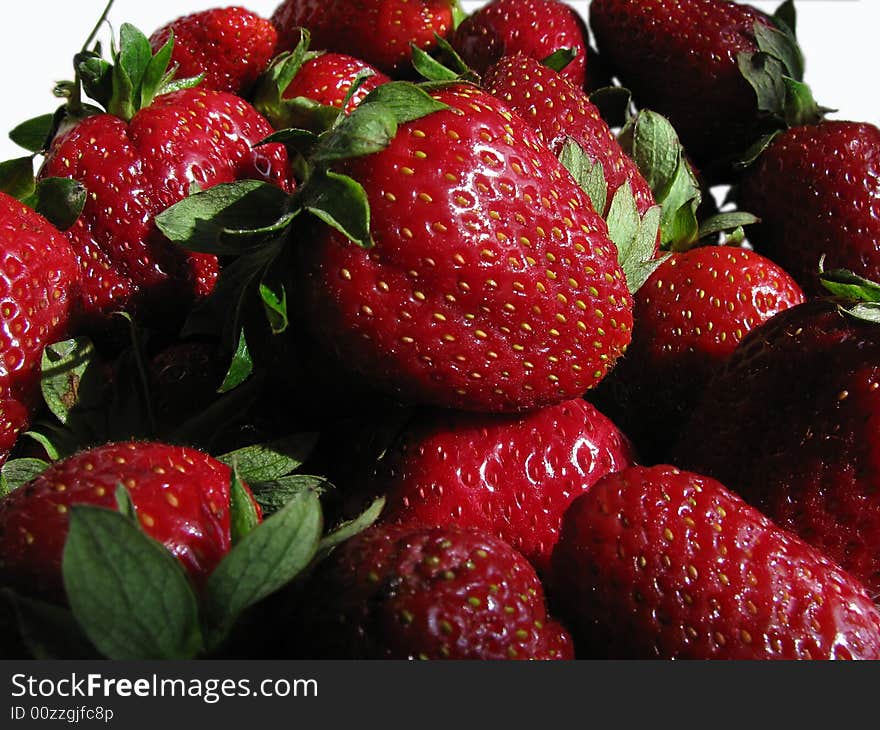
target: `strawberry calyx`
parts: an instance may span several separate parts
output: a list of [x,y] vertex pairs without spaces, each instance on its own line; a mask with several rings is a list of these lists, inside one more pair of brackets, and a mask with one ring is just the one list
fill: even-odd
[[861,321],[880,325],[880,284],[845,269],[837,269],[829,271],[824,271],[824,256],[820,262],[819,273],[819,281],[826,290],[835,297],[839,299],[838,308],[843,315]]
[[85,205],[87,196],[86,189],[80,182],[65,178],[45,178],[37,182],[34,169],[35,155],[29,155],[0,163],[0,191],[17,199],[41,215],[61,231],[67,230],[77,221]]

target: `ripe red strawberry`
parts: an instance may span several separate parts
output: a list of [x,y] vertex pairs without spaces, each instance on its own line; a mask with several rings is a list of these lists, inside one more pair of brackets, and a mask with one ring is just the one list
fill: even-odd
[[[323,105],[342,108],[344,104],[346,111],[351,112],[364,98],[369,92],[380,85],[389,82],[390,78],[370,65],[354,57],[336,53],[324,53],[304,64],[284,93],[284,98],[306,97]],[[359,75],[365,72],[372,73],[361,85],[346,104],[346,96]]]
[[610,207],[615,192],[624,184],[629,184],[633,192],[639,213],[643,215],[656,204],[650,187],[631,158],[625,154],[613,133],[587,95],[563,76],[522,52],[502,58],[487,70],[482,79],[483,86],[490,93],[508,103],[537,131],[539,136],[555,154],[559,155],[569,137],[578,143],[593,163],[601,162],[608,187],[607,206]]
[[274,54],[277,43],[277,32],[271,22],[241,7],[211,9],[181,17],[156,31],[150,39],[153,50],[158,51],[174,36],[172,63],[179,66],[177,77],[184,78],[206,75],[201,88],[232,93],[243,96],[247,94],[259,76],[263,73]]
[[605,478],[572,504],[564,519],[562,537],[554,555],[554,599],[570,621],[580,657],[708,659],[877,659],[880,655],[880,613],[861,584],[818,551],[778,527],[712,479],[666,466],[636,467]]
[[407,71],[411,58],[411,43],[426,50],[436,46],[435,34],[445,38],[453,28],[453,0],[320,0],[284,0],[274,13],[272,20],[279,32],[278,52],[294,49],[300,39],[300,28],[307,28],[312,36],[312,47],[352,55],[392,75]]
[[827,120],[819,124],[796,127],[781,134],[745,173],[739,193],[741,204],[763,219],[755,234],[755,247],[788,270],[811,295],[822,291],[817,277],[820,259],[825,256],[827,269],[845,268],[869,279],[880,279],[880,254],[877,243],[880,238],[880,129],[870,124]]
[[575,59],[560,72],[575,86],[583,89],[586,79],[587,55],[589,46],[588,33],[585,23],[573,8],[558,0],[492,0],[463,21],[453,37],[453,44],[464,60],[478,72],[482,73],[504,56],[519,53],[540,61],[563,49],[573,49],[576,53]]
[[140,312],[158,321],[166,317],[176,321],[188,301],[210,293],[217,275],[217,259],[213,256],[187,253],[169,243],[154,227],[153,217],[186,196],[194,183],[204,188],[241,179],[262,179],[286,188],[290,186],[286,151],[279,145],[253,146],[273,132],[268,122],[243,99],[221,92],[188,89],[159,96],[151,105],[137,112],[129,122],[109,114],[87,117],[54,140],[42,169],[41,176],[69,177],[83,182],[90,194],[83,215],[66,234],[76,253],[82,273],[84,314],[97,318],[121,309]]
[[129,491],[141,526],[148,535],[161,542],[177,557],[197,584],[203,581],[231,547],[230,508],[230,468],[197,450],[167,444],[130,442],[101,446],[78,454],[53,465],[39,476],[0,501],[0,580],[27,593],[57,598],[63,595],[60,565],[68,524],[68,510],[72,504],[87,504],[116,509],[116,488],[121,484]]
[[628,440],[609,420],[584,400],[573,400],[520,417],[443,412],[430,414],[411,425],[382,461],[373,489],[387,498],[383,521],[415,525],[475,529],[494,534],[516,548],[543,576],[558,536],[563,513],[572,500],[590,488],[599,478],[634,464],[634,456]]
[[739,53],[755,53],[759,50],[754,31],[755,23],[771,26],[769,17],[751,6],[726,0],[594,0],[590,6],[590,22],[600,54],[625,86],[633,92],[636,102],[668,117],[678,132],[687,151],[699,166],[708,170],[713,162],[745,151],[761,134],[756,94],[741,72],[738,63]]
[[309,599],[303,610],[307,647],[303,653],[317,658],[378,659],[570,659],[574,656],[567,631],[547,617],[542,585],[528,562],[501,540],[478,532],[453,529],[410,529],[398,527],[376,527],[345,543],[322,564],[307,588]]
[[626,355],[597,391],[595,402],[630,434],[643,458],[653,462],[663,459],[713,374],[731,355],[739,343],[750,331],[781,311],[801,303],[804,299],[800,288],[786,272],[769,260],[748,250],[724,246],[707,246],[672,256],[661,265],[635,295],[633,340]]
[[0,244],[3,254],[0,264],[0,465],[6,459],[20,431],[27,426],[39,393],[40,365],[44,347],[64,338],[68,331],[78,286],[78,271],[74,254],[64,236],[40,215],[8,195],[0,192]]
[[606,227],[579,186],[529,127],[500,101],[471,86],[457,85],[434,92],[434,98],[450,107],[403,125],[385,151],[347,161],[340,169],[364,186],[370,204],[374,248],[365,251],[328,227],[315,234],[309,246],[300,246],[304,318],[316,335],[344,363],[378,387],[411,400],[467,410],[520,411],[579,397],[602,379],[630,341],[631,297]]
[[751,333],[711,384],[680,437],[673,454],[678,463],[720,479],[779,524],[831,556],[876,594],[880,593],[880,426],[876,413],[880,413],[880,330],[875,323],[861,321],[843,312],[835,301],[815,300],[782,313]]

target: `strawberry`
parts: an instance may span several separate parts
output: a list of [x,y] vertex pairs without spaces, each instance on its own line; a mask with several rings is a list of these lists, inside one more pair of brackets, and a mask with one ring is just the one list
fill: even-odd
[[278,52],[290,50],[300,41],[300,28],[306,28],[311,32],[314,48],[349,54],[363,60],[391,76],[407,71],[411,58],[411,43],[426,50],[436,47],[435,34],[445,38],[453,28],[454,0],[303,0],[284,0],[274,13],[272,20],[279,33]]
[[624,184],[629,184],[633,192],[639,213],[643,215],[655,204],[653,193],[634,162],[625,154],[613,133],[587,95],[561,74],[520,52],[513,55],[505,56],[486,70],[481,81],[485,89],[511,106],[533,126],[542,140],[556,155],[560,154],[567,140],[572,139],[578,143],[593,163],[601,162],[609,192],[606,209],[599,212],[605,215],[617,190]]
[[[79,63],[79,72],[87,91],[115,113],[78,117],[83,111],[75,97],[68,105],[68,118],[48,150],[39,176],[68,177],[82,182],[90,193],[83,214],[66,234],[77,256],[81,270],[83,312],[95,322],[118,310],[138,312],[157,322],[177,323],[186,304],[211,292],[219,266],[214,255],[188,254],[168,243],[152,224],[155,215],[188,195],[193,185],[204,188],[241,179],[267,180],[283,188],[291,187],[286,151],[279,145],[255,146],[273,131],[267,121],[245,101],[228,93],[187,88],[167,93],[157,84],[136,89],[129,95],[107,92],[111,75],[125,73],[133,77],[135,70],[124,66],[134,62],[126,43],[147,42],[134,28],[123,26],[125,38],[113,66],[92,57]],[[141,69],[143,85],[152,79]],[[94,66],[105,75],[94,80]],[[148,102],[139,110],[136,101]]]
[[75,455],[53,465],[32,481],[5,497],[0,505],[0,580],[25,592],[57,599],[63,595],[60,565],[67,529],[69,508],[75,504],[86,504],[115,509],[117,486],[128,488],[141,527],[148,535],[161,542],[178,558],[196,584],[202,583],[231,547],[230,506],[231,468],[200,452],[189,448],[157,443],[126,442],[101,446]]
[[754,247],[790,271],[810,295],[821,292],[818,276],[820,258],[825,257],[828,269],[845,268],[869,279],[880,279],[880,256],[877,245],[880,235],[880,129],[871,124],[839,121],[828,121],[817,124],[796,127],[779,135],[745,173],[739,191],[740,203],[763,220],[755,234]]
[[[348,55],[336,53],[324,53],[306,62],[284,92],[284,98],[305,97],[326,106],[344,108],[349,113],[376,87],[390,81],[389,77],[363,61]],[[349,91],[361,74],[370,74],[353,95],[346,101]]]
[[210,9],[181,17],[157,30],[149,39],[154,52],[158,51],[174,36],[172,63],[177,65],[179,77],[194,77],[205,74],[201,88],[245,96],[273,57],[277,43],[277,32],[271,22],[241,7]]
[[575,51],[575,57],[560,73],[575,86],[582,89],[585,85],[589,39],[585,23],[573,8],[558,0],[492,0],[462,22],[452,39],[453,44],[464,60],[478,72],[482,73],[504,56],[520,53],[539,61],[548,58],[558,51],[565,49]]
[[410,529],[398,527],[376,527],[347,542],[322,563],[307,587],[309,600],[303,611],[307,647],[302,653],[321,658],[372,659],[573,659],[570,637],[561,626],[547,617],[542,585],[528,562],[501,540],[478,532],[453,529]]
[[880,593],[880,487],[877,444],[880,433],[877,359],[880,355],[880,330],[873,321],[864,321],[848,311],[848,302],[818,299],[779,314],[747,337],[710,385],[682,432],[673,453],[678,463],[720,479],[779,524],[827,553],[867,585],[874,595]]
[[364,188],[370,207],[372,250],[355,246],[337,230],[324,227],[309,236],[309,245],[299,246],[303,320],[338,359],[377,387],[410,400],[466,410],[521,411],[578,397],[602,380],[630,341],[631,297],[605,222],[596,214],[584,192],[530,128],[502,102],[473,87],[457,83],[434,92],[433,98],[448,107],[401,126],[388,146],[380,152],[347,160],[339,169]]
[[738,344],[750,331],[781,311],[801,303],[804,299],[800,288],[786,272],[769,260],[749,250],[724,246],[706,246],[672,256],[661,265],[635,295],[633,340],[625,356],[595,394],[595,402],[622,426],[635,442],[641,455],[652,462],[663,459],[712,375],[731,355]]
[[[795,117],[815,118],[820,112],[802,83],[803,59],[794,37],[794,9],[789,1],[773,18],[749,5],[726,0],[596,0],[590,4],[590,22],[600,55],[623,84],[633,92],[636,102],[669,118],[694,162],[710,177],[734,158],[740,157],[766,130],[783,126]],[[791,101],[797,96],[805,102],[793,111]]]
[[523,554],[542,575],[546,572],[563,513],[570,502],[603,476],[634,464],[630,443],[612,422],[583,400],[573,400],[519,417],[443,412],[424,416],[411,425],[385,456],[374,481],[374,489],[387,498],[383,521],[414,525],[476,529],[497,535]]
[[564,518],[562,536],[553,557],[555,601],[571,623],[580,656],[651,659],[877,659],[880,655],[880,612],[859,582],[815,549],[775,525],[713,479],[667,466],[635,467],[605,478],[572,504]]
[[28,425],[39,394],[40,366],[44,347],[65,337],[69,329],[78,287],[78,270],[73,251],[64,236],[38,213],[6,194],[0,192],[0,244],[4,253],[0,265],[0,394],[0,463],[5,461],[20,431]]

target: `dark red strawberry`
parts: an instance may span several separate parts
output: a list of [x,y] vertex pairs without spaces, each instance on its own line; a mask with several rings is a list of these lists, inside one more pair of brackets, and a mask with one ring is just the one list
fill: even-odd
[[707,246],[671,256],[651,276],[635,296],[633,341],[625,356],[596,392],[595,402],[631,436],[643,457],[651,462],[662,461],[714,372],[728,359],[742,339],[752,330],[779,312],[803,302],[803,294],[791,277],[771,261],[749,250],[724,246]]
[[824,255],[827,269],[845,268],[869,279],[880,279],[880,130],[872,124],[827,120],[819,124],[796,127],[781,134],[746,172],[739,193],[741,204],[763,220],[755,231],[754,246],[789,271],[810,295],[821,291],[818,279],[819,263]]
[[[767,117],[774,116],[773,124],[784,126],[786,119],[783,75],[800,82],[804,66],[791,29],[777,30],[774,20],[752,6],[727,0],[596,0],[590,4],[590,22],[600,54],[625,87],[631,89],[637,103],[669,117],[689,154],[708,175],[718,162],[742,155],[766,130]],[[760,102],[747,75],[758,85],[766,78],[765,91]],[[813,105],[800,111],[810,116],[820,111]],[[768,90],[781,89],[778,99]],[[751,71],[743,72],[743,64],[747,64]],[[784,46],[790,53],[778,51]]]
[[309,600],[302,610],[307,647],[302,653],[314,658],[357,659],[572,659],[573,653],[567,632],[547,617],[542,585],[528,562],[501,540],[478,532],[450,529],[417,529],[376,527],[346,543],[321,564],[307,588]]
[[549,566],[549,557],[557,540],[562,514],[573,499],[590,488],[601,477],[634,464],[634,455],[627,439],[612,422],[583,400],[574,400],[520,417],[452,413],[430,413],[411,425],[384,458],[372,488],[387,498],[383,521],[425,526],[471,528],[497,535],[523,554],[542,575]]
[[537,131],[540,138],[558,155],[569,138],[579,144],[591,161],[601,163],[609,192],[605,211],[599,211],[605,215],[616,191],[624,184],[630,184],[640,214],[644,215],[655,203],[653,193],[633,160],[625,154],[613,133],[587,95],[562,75],[522,53],[504,57],[487,70],[482,79],[483,87],[492,94],[508,103]]
[[747,337],[712,383],[682,433],[673,454],[678,463],[720,479],[783,527],[792,530],[842,564],[876,594],[880,593],[880,425],[880,327],[845,313],[835,301],[817,300],[781,313]]
[[877,659],[880,655],[880,612],[860,583],[815,549],[778,527],[712,479],[666,466],[650,468],[636,467],[605,478],[572,504],[564,519],[562,535],[554,555],[554,599],[570,622],[580,657],[691,659]]
[[300,28],[308,28],[312,37],[312,47],[352,55],[391,75],[407,71],[411,58],[411,43],[426,50],[436,46],[435,34],[445,38],[452,30],[454,1],[450,0],[320,0],[285,0],[275,11],[272,20],[279,32],[278,51],[292,50],[300,40]]
[[67,529],[69,507],[75,504],[87,504],[116,509],[116,488],[122,484],[130,493],[140,524],[146,533],[164,544],[181,562],[196,583],[202,582],[231,547],[230,506],[231,471],[227,466],[196,450],[164,444],[131,442],[101,446],[56,463],[31,482],[21,487],[0,501],[0,575],[2,582],[16,587],[26,593],[57,598],[63,595],[60,565]]
[[174,40],[172,63],[178,65],[177,77],[186,78],[205,75],[201,88],[232,93],[243,96],[247,94],[274,55],[277,42],[277,32],[271,22],[241,7],[228,7],[206,10],[181,17],[156,31],[150,39],[153,50],[157,51],[167,43],[173,34]]
[[589,39],[585,23],[572,7],[558,0],[492,0],[463,21],[453,37],[453,44],[464,60],[478,72],[482,73],[504,56],[520,53],[540,61],[563,49],[575,50],[575,58],[560,72],[576,87],[583,88],[585,84]]
[[[328,52],[306,62],[302,67],[284,93],[284,98],[306,97],[323,105],[342,108],[349,112],[363,100],[366,95],[376,87],[389,81],[389,77],[363,61],[348,55]],[[360,74],[370,74],[346,103],[346,97]]]
[[64,236],[39,214],[8,195],[0,192],[0,243],[3,253],[0,263],[0,465],[6,459],[20,431],[27,426],[39,395],[40,367],[43,351],[46,346],[64,338],[68,332],[78,289],[79,274],[74,253]]
[[456,85],[434,92],[434,98],[450,107],[402,125],[386,150],[348,161],[338,169],[364,186],[371,210],[373,249],[360,248],[327,227],[300,248],[304,319],[339,360],[378,387],[415,401],[468,410],[521,411],[580,397],[603,378],[630,341],[631,297],[606,225],[578,185],[531,129],[502,102],[469,85]]

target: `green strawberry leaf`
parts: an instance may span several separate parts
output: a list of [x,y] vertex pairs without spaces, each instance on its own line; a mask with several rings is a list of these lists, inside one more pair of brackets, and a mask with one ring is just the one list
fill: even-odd
[[96,53],[88,51],[76,55],[74,63],[77,75],[86,94],[105,109],[109,108],[113,96],[114,86],[114,75],[113,64],[102,58]]
[[144,70],[140,86],[139,108],[144,108],[150,105],[169,80],[166,75],[171,61],[175,41],[173,30],[169,34],[169,40],[153,55],[151,50],[151,56]]
[[320,503],[315,493],[306,491],[295,497],[283,508],[254,529],[235,546],[220,563],[208,579],[205,592],[205,614],[209,631],[209,646],[215,646],[221,642],[240,615],[250,607],[272,594],[294,579],[310,562],[318,549],[323,527],[323,521]]
[[243,383],[252,375],[254,367],[253,360],[247,342],[244,329],[241,329],[237,346],[231,364],[222,384],[217,392],[220,394],[225,394],[237,388]]
[[238,544],[254,529],[259,525],[260,519],[257,509],[247,489],[241,480],[237,466],[233,464],[230,488],[230,509],[231,541],[233,546]]
[[359,246],[366,249],[371,248],[375,245],[370,231],[370,207],[366,192],[361,184],[350,177],[330,171],[318,172],[314,174],[305,185],[296,192],[300,206]]
[[327,134],[322,136],[313,149],[310,156],[312,163],[316,165],[324,165],[343,160],[374,154],[387,148],[396,135],[398,128],[394,113],[383,105],[363,103],[350,114],[343,118],[337,126]]
[[88,195],[86,188],[81,182],[66,178],[45,178],[36,183],[36,187],[32,194],[22,201],[41,215],[61,231],[65,231],[74,225],[80,216],[86,203]]
[[802,81],[804,74],[804,58],[802,52],[793,36],[779,29],[768,26],[757,22],[754,27],[755,40],[760,51],[782,62],[785,71],[785,75],[798,81]]
[[[118,54],[115,59],[116,66],[125,72],[125,76],[133,91],[138,97],[132,95],[132,102],[140,103],[139,97],[145,76],[153,61],[153,52],[148,38],[139,29],[128,23],[123,23],[120,29],[120,44]],[[160,50],[160,55],[166,55],[170,61],[171,53],[164,48]]]
[[290,111],[292,107],[290,100],[284,99],[284,94],[305,63],[319,56],[319,53],[309,51],[310,35],[307,29],[301,28],[301,39],[294,50],[280,54],[273,61],[257,83],[253,104],[270,122],[276,130],[298,125],[294,123]]
[[880,303],[872,302],[853,305],[852,307],[838,307],[843,314],[859,321],[866,322],[873,324],[880,324]]
[[275,290],[264,280],[259,286],[259,292],[266,316],[273,334],[277,335],[287,331],[289,324],[287,293],[283,283],[279,283],[280,292]]
[[360,108],[378,105],[391,112],[394,120],[398,125],[417,120],[432,114],[450,108],[445,104],[438,101],[420,87],[409,82],[393,81],[376,87],[368,94],[361,103]]
[[216,458],[229,466],[236,464],[240,477],[250,484],[279,480],[300,468],[313,451],[318,441],[318,433],[297,433],[269,443],[245,447]]
[[197,599],[180,563],[164,546],[146,535],[127,517],[114,511],[83,505],[73,505],[70,511],[70,527],[63,554],[62,569],[65,587],[72,613],[88,638],[103,655],[114,660],[190,659],[202,650]]
[[701,222],[699,230],[699,238],[704,239],[722,233],[729,231],[735,231],[745,226],[759,223],[760,219],[750,213],[741,211],[733,211],[719,214]]
[[41,387],[43,398],[49,409],[62,425],[73,426],[90,411],[102,408],[105,380],[94,344],[87,338],[77,338],[49,345],[44,350],[41,362]]
[[54,462],[71,453],[71,449],[66,448],[62,439],[55,437],[43,432],[43,430],[50,430],[45,424],[39,424],[38,427],[32,429],[22,434],[23,437],[29,438],[36,442],[46,453],[50,460]]
[[661,215],[660,206],[653,206],[643,217],[639,216],[634,196],[629,185],[622,185],[615,194],[607,218],[609,235],[617,247],[619,262],[627,280],[628,287],[631,293],[637,292],[653,272],[659,267],[666,257],[655,258],[655,250]]
[[100,658],[94,647],[88,640],[70,611],[60,606],[19,595],[8,588],[1,588],[0,593],[0,602],[5,602],[13,612],[18,635],[25,649],[29,652],[32,659],[41,660],[71,660],[96,659]]
[[670,122],[663,116],[649,110],[642,110],[621,133],[621,142],[624,149],[633,159],[659,202],[664,198],[673,185],[681,165],[683,150],[678,136]]
[[453,30],[456,30],[468,16],[468,14],[461,4],[460,0],[453,0],[452,5],[452,10]]
[[50,466],[46,461],[35,458],[20,458],[7,461],[0,471],[3,487],[0,491],[0,497],[14,491],[38,476]]
[[796,37],[797,27],[797,12],[794,0],[786,0],[777,8],[772,17],[773,20],[781,30],[785,31],[793,37]]
[[140,525],[137,518],[137,512],[130,493],[123,484],[118,483],[114,495],[118,512],[129,519],[140,529]]
[[35,192],[34,164],[32,155],[5,161],[0,164],[0,191],[20,200],[29,198]]
[[250,485],[255,499],[262,509],[265,518],[279,511],[293,499],[304,492],[309,491],[319,496],[332,487],[326,479],[322,477],[307,475],[290,475],[271,481],[251,483]]
[[574,61],[577,56],[577,48],[561,48],[545,58],[541,60],[541,64],[557,72],[561,72]]
[[374,524],[379,519],[387,501],[383,496],[373,502],[361,515],[350,521],[344,522],[322,539],[319,546],[319,554],[326,555],[334,548],[363,532]]
[[605,214],[607,206],[608,188],[603,168],[600,162],[592,160],[574,139],[568,138],[564,144],[559,157],[561,163],[571,174],[574,179],[587,194],[591,201],[595,210],[601,215]]
[[46,114],[26,121],[15,127],[9,134],[10,139],[16,144],[30,152],[35,153],[43,151],[48,145],[48,141],[55,125],[55,114]]
[[451,82],[459,80],[460,74],[456,71],[448,67],[415,44],[411,42],[412,58],[412,66],[421,77],[429,81],[438,82]]
[[201,74],[197,76],[177,79],[178,78],[169,78],[167,74],[156,96],[159,96],[186,89],[196,88],[204,81],[205,75]]
[[824,260],[820,271],[819,280],[825,289],[835,296],[842,297],[861,303],[880,303],[880,284],[858,275],[848,270],[840,269],[829,271],[824,271]]
[[784,105],[785,95],[785,86],[783,79],[785,69],[782,61],[765,53],[752,53],[742,52],[737,57],[737,61],[740,72],[752,87],[756,94],[758,110],[778,119],[784,119],[785,113]]

